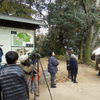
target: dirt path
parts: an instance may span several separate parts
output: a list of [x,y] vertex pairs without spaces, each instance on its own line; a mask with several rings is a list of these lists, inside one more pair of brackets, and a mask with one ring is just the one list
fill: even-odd
[[[98,72],[99,71],[97,71],[93,68],[91,66],[87,66],[82,64],[77,65],[79,66],[78,76],[77,77],[78,84],[72,83],[67,77],[66,65],[65,61],[59,61],[60,63],[59,67],[58,65],[59,70],[57,74],[57,81],[56,79],[57,84],[57,88],[53,89],[55,88],[50,88],[51,93],[53,97],[53,100],[100,100],[100,77],[97,76]],[[50,97],[49,92],[45,83],[44,84],[40,84],[40,95],[38,99],[39,100],[51,100]],[[45,58],[41,59],[43,66],[45,66],[44,69],[47,65],[47,60],[48,59]],[[33,98],[34,96],[35,95],[30,93],[30,100],[34,100]]]

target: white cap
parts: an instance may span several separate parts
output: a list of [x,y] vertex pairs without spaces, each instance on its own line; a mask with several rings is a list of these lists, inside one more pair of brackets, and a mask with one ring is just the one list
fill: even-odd
[[71,54],[71,58],[75,58],[76,60],[76,56],[73,54]]
[[24,62],[27,58],[28,60],[28,55],[21,55],[19,58],[20,62]]

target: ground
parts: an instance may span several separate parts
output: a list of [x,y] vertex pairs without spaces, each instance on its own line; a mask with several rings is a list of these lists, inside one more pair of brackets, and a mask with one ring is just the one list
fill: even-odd
[[[58,60],[60,64],[59,63],[58,70],[58,71],[56,79],[57,88],[50,88],[50,92],[51,92],[53,99],[54,100],[100,100],[100,77],[97,76],[98,72],[98,69],[96,72],[95,68],[92,67],[84,64],[78,64],[79,70],[78,68],[78,73],[77,78],[78,84],[76,84],[72,82],[71,81],[71,80],[67,78],[66,62],[63,60]],[[50,96],[46,83],[40,83],[40,97],[39,95],[38,100],[51,100]],[[46,58],[42,58],[41,61],[44,68],[47,68],[48,59]],[[31,91],[30,93],[30,100],[34,100],[33,97],[34,99],[34,94],[31,94]],[[50,87],[50,83],[49,86]]]

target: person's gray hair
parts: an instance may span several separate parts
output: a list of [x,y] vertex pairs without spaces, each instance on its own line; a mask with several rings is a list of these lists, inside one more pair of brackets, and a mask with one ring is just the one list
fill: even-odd
[[71,58],[75,58],[76,60],[76,56],[73,54],[71,54]]

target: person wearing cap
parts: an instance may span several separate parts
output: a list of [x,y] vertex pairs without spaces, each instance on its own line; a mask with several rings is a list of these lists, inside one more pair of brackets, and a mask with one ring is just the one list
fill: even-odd
[[72,79],[71,78],[71,76],[70,65],[69,64],[72,51],[72,49],[70,47],[67,52],[66,50],[66,61],[68,74],[68,78]]
[[[38,66],[37,68],[38,64],[36,59],[33,59],[33,61],[31,65],[29,66],[27,66],[28,62],[28,55],[22,55],[19,57],[20,63],[21,61],[20,67],[24,70],[26,77],[28,85],[30,83],[30,79],[31,75],[30,74],[32,71],[35,63],[35,69],[34,67],[35,71],[33,71],[34,79],[34,84],[33,83],[30,85],[34,85],[34,96],[34,100],[37,100],[39,95],[39,90],[38,92],[39,87],[38,84],[39,86],[38,81],[38,68],[37,70]],[[33,94],[33,91],[31,91],[32,92]]]
[[70,63],[71,75],[71,81],[74,83],[78,83],[76,80],[76,79],[78,72],[78,66],[77,62],[76,57],[73,53],[71,56]]
[[[0,100],[29,100],[29,91],[26,79],[24,72],[22,68],[16,65],[18,58],[18,53],[14,51],[11,51],[7,52],[5,56],[7,64],[4,65],[0,70],[0,98],[1,96]],[[2,90],[2,95],[1,93]]]
[[30,77],[30,73],[31,73],[33,69],[33,65],[32,63],[29,67],[28,65],[27,67],[28,55],[21,55],[19,58],[20,62],[20,66],[23,70],[25,73],[27,81],[28,81]]
[[55,80],[56,76],[56,74],[58,70],[57,65],[58,67],[59,63],[54,56],[55,56],[55,53],[53,51],[49,51],[49,54],[50,56],[48,60],[48,72],[50,73],[51,77],[51,88],[56,88]]

